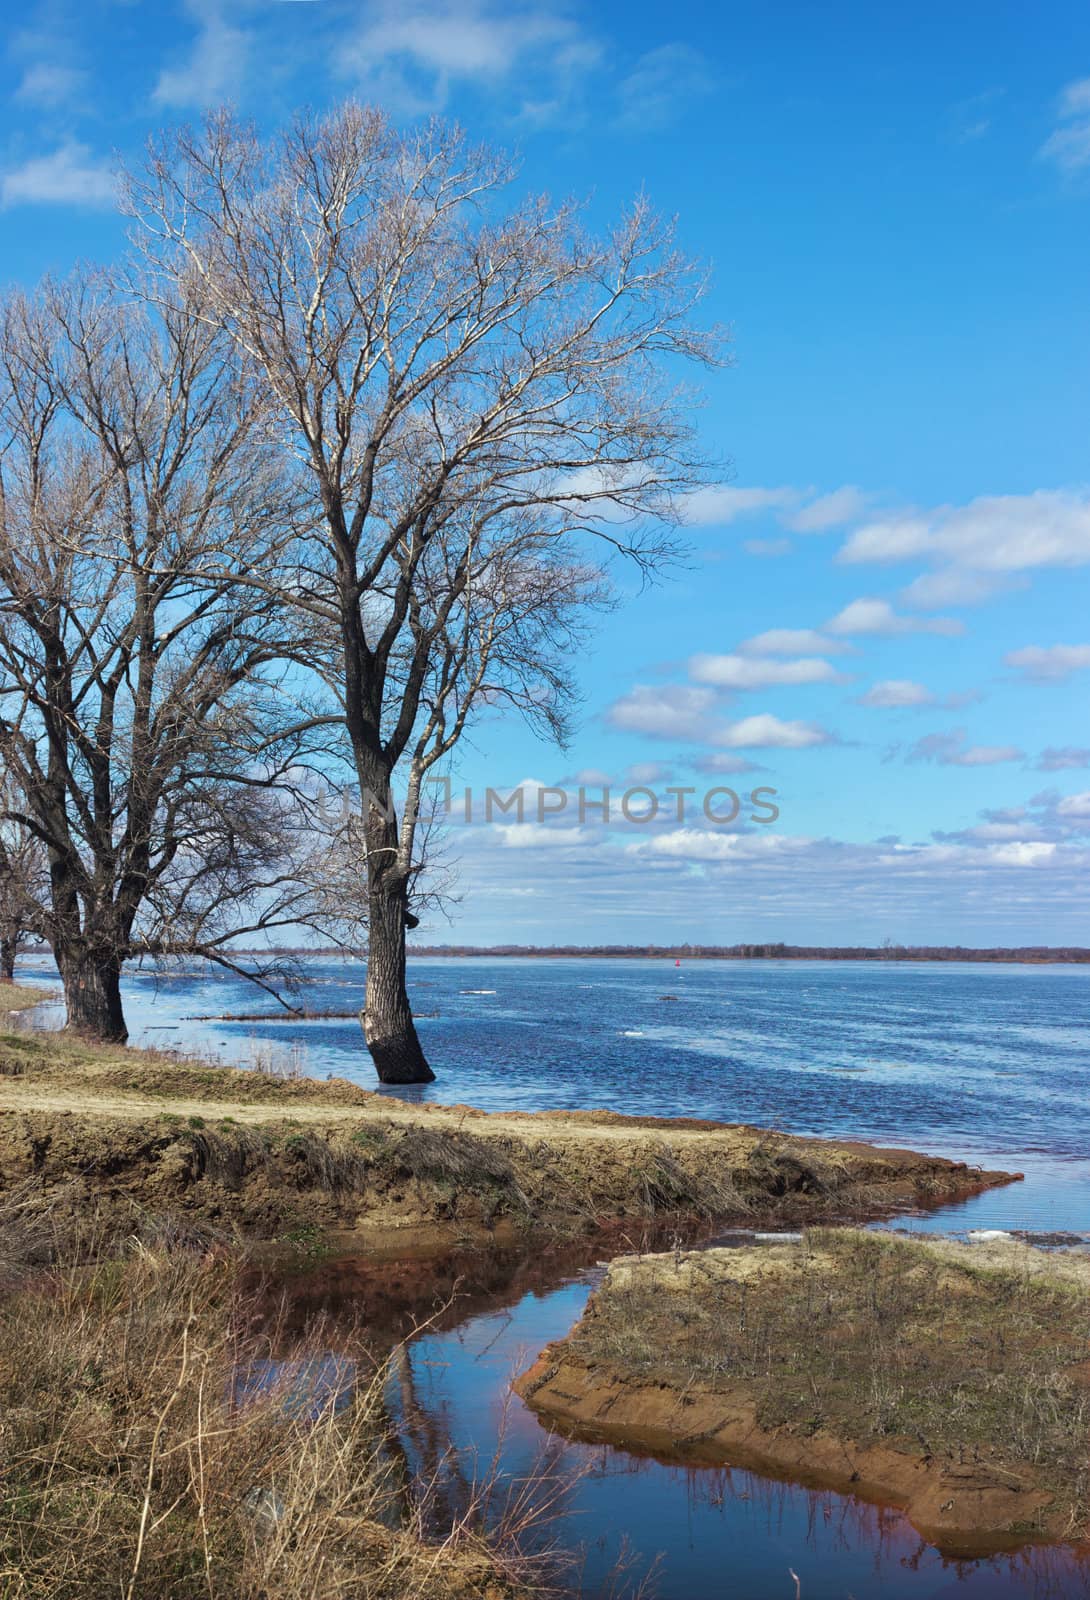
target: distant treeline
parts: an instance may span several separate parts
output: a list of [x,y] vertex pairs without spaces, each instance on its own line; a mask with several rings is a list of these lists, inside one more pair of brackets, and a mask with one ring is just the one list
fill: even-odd
[[887,961],[1090,963],[1090,949],[1079,947],[1053,947],[1037,946],[980,948],[887,944],[878,947],[858,946],[799,946],[782,943],[755,943],[726,946],[704,945],[657,946],[613,945],[587,946],[566,945],[546,946],[495,945],[490,947],[445,945],[412,947],[410,955],[436,957],[544,957],[701,959],[854,960]]
[[467,945],[413,946],[410,955],[433,957],[517,957],[669,959],[733,959],[994,962],[1090,963],[1090,948],[1033,946],[982,948],[888,944],[880,946],[800,946],[781,943],[742,943],[728,946],[710,945],[568,945],[538,946],[505,944],[486,947]]
[[[560,945],[542,946],[505,944],[489,946],[464,945],[410,946],[409,957],[590,958],[697,960],[800,960],[907,961],[1000,963],[1069,963],[1090,964],[1090,948],[1038,946],[976,948],[972,947],[886,944],[879,946],[801,946],[773,942],[727,945]],[[234,956],[258,955],[290,958],[365,959],[367,950],[308,946],[278,946],[274,952],[267,946],[251,950],[232,946]],[[46,947],[28,941],[19,946],[24,953],[42,953]]]

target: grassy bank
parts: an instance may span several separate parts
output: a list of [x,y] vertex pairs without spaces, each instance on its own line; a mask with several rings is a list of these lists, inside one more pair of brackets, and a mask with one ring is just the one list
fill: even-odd
[[762,1224],[869,1217],[955,1198],[1007,1178],[936,1158],[706,1122],[627,1118],[604,1112],[487,1115],[468,1107],[407,1104],[339,1080],[320,1081],[231,1068],[138,1050],[90,1047],[60,1036],[0,1034],[0,1179],[7,1184],[32,1181],[52,1210],[78,1214],[92,1204],[124,1233],[142,1211],[182,1215],[195,1226],[271,1239],[304,1231],[364,1235],[412,1226],[462,1232],[507,1226],[586,1231],[619,1220],[714,1219]]
[[56,997],[55,992],[46,988],[0,981],[0,1017],[6,1017],[31,1008],[38,1004]]
[[719,1460],[759,1464],[902,1503],[921,1529],[957,1546],[1008,1536],[1084,1537],[1088,1526],[1090,1391],[1090,1260],[1069,1255],[1051,1256],[1011,1243],[985,1248],[844,1230],[811,1230],[802,1243],[618,1260],[569,1339],[550,1348],[521,1383],[522,1392],[542,1414],[602,1437]]
[[611,1113],[485,1114],[467,1107],[413,1106],[344,1082],[232,1068],[155,1052],[90,1046],[62,1036],[4,1033],[0,1037],[0,1589],[3,1600],[168,1600],[497,1600],[531,1591],[533,1575],[506,1534],[542,1496],[511,1485],[514,1516],[497,1524],[489,1492],[438,1522],[425,1485],[411,1483],[385,1406],[392,1366],[362,1328],[270,1320],[253,1254],[259,1240],[308,1263],[333,1245],[397,1255],[421,1240],[564,1236],[662,1237],[719,1219],[756,1226],[879,1215],[962,1196],[1007,1177],[908,1152],[813,1140],[716,1123],[625,1118]]
[[143,1237],[85,1267],[65,1263],[72,1240],[46,1237],[39,1214],[24,1211],[16,1195],[0,1211],[0,1257],[6,1281],[0,1313],[0,1595],[18,1600],[320,1600],[498,1600],[528,1593],[522,1560],[505,1541],[492,1545],[472,1504],[437,1532],[426,1484],[408,1482],[384,1400],[389,1364],[368,1347],[364,1331],[338,1326],[334,1356],[321,1325],[288,1340],[260,1314],[257,1301],[239,1289],[238,1261],[231,1251],[190,1248],[170,1223],[144,1224]]

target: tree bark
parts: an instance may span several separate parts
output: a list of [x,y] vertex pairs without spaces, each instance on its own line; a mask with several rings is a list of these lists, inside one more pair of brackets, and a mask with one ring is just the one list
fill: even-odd
[[6,934],[0,938],[0,981],[13,982],[17,950],[17,934]]
[[95,1040],[123,1043],[128,1036],[120,992],[121,962],[116,956],[93,951],[77,951],[58,954],[67,1010],[67,1028]]
[[364,1035],[380,1082],[387,1084],[412,1084],[434,1082],[435,1075],[427,1062],[416,1031],[406,987],[406,929],[410,916],[407,906],[407,884],[404,876],[385,867],[380,858],[369,856],[369,913],[366,997],[361,1019]]
[[412,1084],[432,1082],[435,1076],[425,1057],[416,1031],[406,987],[406,897],[404,885],[386,878],[370,896],[366,998],[361,1020],[365,1038],[380,1082],[388,1084]]

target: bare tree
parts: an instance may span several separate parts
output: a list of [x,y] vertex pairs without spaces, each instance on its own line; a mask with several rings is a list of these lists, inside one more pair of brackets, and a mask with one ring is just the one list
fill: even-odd
[[0,777],[0,981],[13,981],[19,941],[26,933],[41,937],[48,882],[46,854],[41,842],[25,824],[12,819],[25,809],[12,775],[7,772]]
[[[358,790],[350,787],[332,791],[320,785],[311,802],[311,849],[299,862],[300,877],[306,880],[308,892],[306,908],[299,920],[353,958],[366,953],[369,932],[368,861],[367,827]],[[459,902],[457,865],[452,852],[444,799],[445,782],[440,790],[425,793],[415,815],[413,853],[407,888],[406,926],[415,929],[424,917],[438,915],[449,919],[453,906]]]
[[0,757],[10,778],[2,826],[25,831],[48,856],[48,884],[38,929],[51,943],[64,984],[69,1026],[100,1038],[126,1037],[120,990],[121,965],[131,957],[198,952],[237,969],[231,940],[290,921],[298,893],[290,861],[290,814],[283,788],[306,736],[288,690],[292,640],[274,599],[231,582],[231,573],[249,564],[273,568],[294,507],[282,472],[262,433],[262,410],[227,358],[227,343],[189,306],[162,306],[154,316],[87,278],[28,297],[14,294],[0,310]]
[[[420,1082],[432,1078],[413,1026],[404,978],[418,798],[431,770],[453,750],[472,715],[484,706],[512,705],[545,731],[563,735],[570,697],[571,655],[588,608],[606,597],[605,555],[621,552],[649,571],[671,555],[678,494],[698,480],[687,396],[674,375],[684,362],[714,360],[718,341],[690,324],[703,281],[642,199],[606,239],[587,236],[577,207],[509,196],[516,175],[507,162],[440,124],[403,136],[378,112],[349,103],[320,121],[305,118],[268,143],[226,113],[164,139],[129,192],[153,270],[171,295],[199,283],[205,312],[234,339],[244,369],[263,381],[316,510],[315,530],[274,582],[335,641],[335,687],[360,790],[364,794],[369,933],[364,1035],[383,1082]],[[403,772],[405,799],[399,816],[392,783]]]

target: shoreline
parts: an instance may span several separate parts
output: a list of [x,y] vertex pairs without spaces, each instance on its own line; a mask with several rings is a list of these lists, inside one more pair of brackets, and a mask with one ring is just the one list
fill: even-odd
[[0,1035],[0,1170],[8,1184],[26,1182],[71,1214],[92,1206],[106,1209],[118,1227],[137,1209],[178,1212],[192,1223],[266,1240],[302,1230],[366,1240],[413,1228],[438,1229],[452,1240],[491,1235],[501,1223],[527,1232],[588,1233],[621,1221],[641,1225],[665,1219],[785,1228],[806,1222],[869,1221],[948,1203],[1021,1178],[1021,1173],[981,1170],[961,1161],[862,1142],[799,1137],[749,1126],[686,1118],[630,1117],[609,1111],[483,1112],[469,1106],[399,1101],[345,1081],[284,1077],[138,1049],[89,1045],[60,1034]]
[[[407,959],[496,960],[574,960],[713,961],[743,963],[809,962],[826,964],[949,965],[1090,965],[1090,947],[968,947],[926,946],[886,947],[755,946],[552,946],[408,946]],[[280,955],[297,960],[320,959],[362,963],[366,957],[366,949],[348,952],[335,947],[286,947],[250,949],[239,946],[234,952],[237,956]],[[20,957],[49,958],[48,949],[20,951]],[[176,961],[204,959],[180,957]]]
[[[378,1307],[403,1292],[408,1316],[424,1285],[486,1305],[510,1282],[531,1284],[536,1262],[592,1264],[617,1250],[713,1247],[717,1229],[747,1232],[877,1220],[936,1209],[1022,1177],[920,1152],[848,1140],[806,1138],[713,1120],[630,1116],[608,1111],[483,1112],[470,1106],[402,1103],[343,1080],[281,1076],[143,1049],[95,1046],[58,1034],[0,1033],[0,1173],[3,1189],[33,1219],[46,1218],[75,1261],[120,1259],[136,1237],[141,1248],[236,1264],[237,1272],[290,1285],[301,1315],[340,1293],[347,1308],[366,1290]],[[633,1429],[613,1395],[618,1445],[662,1459],[723,1460],[691,1441],[679,1457],[665,1429]],[[736,1461],[774,1478],[809,1484],[807,1462],[765,1450],[750,1426],[751,1459]],[[813,1486],[867,1496],[869,1478],[855,1466],[842,1481],[832,1452],[813,1474]],[[42,991],[1,987],[0,1016],[34,1006]],[[890,1504],[875,1463],[867,1463],[880,1502]],[[561,1387],[577,1394],[580,1378],[567,1368]]]

